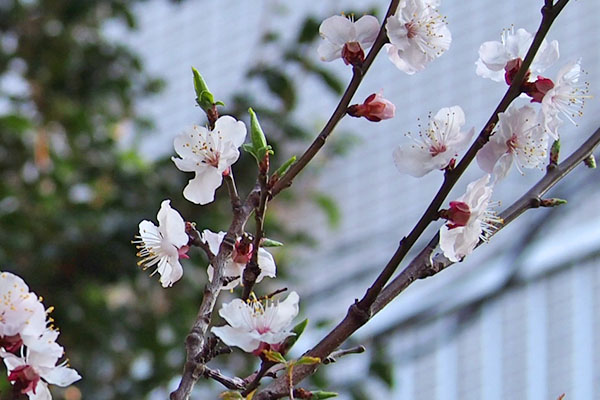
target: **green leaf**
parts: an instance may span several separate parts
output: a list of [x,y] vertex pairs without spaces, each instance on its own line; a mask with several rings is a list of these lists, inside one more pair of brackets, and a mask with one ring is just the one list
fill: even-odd
[[336,203],[331,197],[322,193],[318,193],[314,195],[314,199],[315,203],[319,206],[326,215],[330,226],[334,228],[338,226],[341,220],[341,215]]
[[264,356],[265,354],[266,359],[273,362],[278,363],[286,364],[287,362],[286,360],[281,353],[271,350],[267,350],[263,351]]
[[284,244],[281,242],[267,238],[263,238],[261,242],[261,247],[282,247]]
[[212,108],[213,104],[215,104],[214,97],[208,88],[204,80],[198,71],[193,66],[192,69],[194,80],[194,86],[197,98],[196,99],[197,104],[205,111],[206,111]]
[[320,391],[312,391],[312,396],[309,398],[312,400],[318,400],[331,398],[339,396],[337,395],[339,394],[334,392]]
[[306,319],[296,325],[292,330],[295,335],[288,336],[280,347],[282,353],[285,354],[290,350],[297,341],[304,331],[308,323],[308,319]]
[[295,365],[310,365],[317,364],[321,363],[321,359],[317,357],[312,357],[304,356],[302,357],[296,361],[295,360]]
[[319,31],[319,27],[322,22],[313,17],[307,17],[304,21],[299,31],[297,39],[297,43],[309,43],[315,40],[318,36]]
[[280,167],[276,170],[275,175],[279,176],[277,177],[282,177],[287,171],[290,167],[296,160],[296,156],[294,155],[289,159]]
[[256,151],[252,143],[245,143],[241,146],[243,150],[252,155],[255,159],[258,164],[260,161],[259,155]]

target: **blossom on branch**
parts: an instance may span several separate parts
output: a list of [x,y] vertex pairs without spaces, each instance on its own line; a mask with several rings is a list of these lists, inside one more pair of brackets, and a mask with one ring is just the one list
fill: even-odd
[[324,40],[318,47],[318,53],[322,61],[332,61],[341,57],[346,65],[361,66],[365,57],[365,51],[371,47],[375,41],[379,32],[380,26],[378,21],[374,16],[366,15],[355,21],[339,15],[326,18],[320,25],[319,32]]
[[81,378],[77,371],[68,367],[66,362],[57,365],[57,361],[62,355],[62,353],[56,357],[43,352],[37,353],[27,351],[23,357],[22,357],[0,350],[0,355],[3,359],[8,371],[8,380],[23,394],[27,394],[28,398],[32,400],[51,400],[52,397],[47,384],[51,384],[63,387],[70,385]]
[[160,281],[163,287],[170,287],[175,282],[181,278],[183,274],[183,269],[178,258],[187,258],[188,244],[189,238],[185,230],[185,222],[179,213],[170,206],[170,200],[164,200],[158,213],[157,218],[160,225],[156,226],[150,221],[146,220],[141,221],[139,225],[139,234],[133,242],[139,250],[137,256],[143,258],[137,263],[145,269],[152,267],[157,267],[151,275],[157,272],[160,274]]
[[[223,273],[223,277],[228,278],[228,283],[222,288],[227,289],[234,289],[241,281],[242,275],[246,265],[250,261],[253,251],[252,244],[245,245],[238,239],[236,242],[232,256],[226,260]],[[260,269],[260,273],[255,281],[258,283],[265,277],[275,278],[276,274],[276,265],[272,256],[268,251],[261,247],[258,251],[258,265]],[[207,243],[211,252],[216,255],[218,253],[220,245],[226,233],[224,232],[215,233],[205,229],[202,234],[202,240]],[[207,270],[209,280],[212,280],[214,273],[214,267],[210,264]]]
[[548,136],[540,122],[536,111],[531,106],[524,106],[518,109],[511,106],[506,112],[498,114],[499,119],[498,128],[495,134],[491,136],[489,142],[477,153],[477,162],[482,169],[489,173],[494,173],[496,179],[503,179],[507,174],[514,161],[519,172],[523,173],[521,168],[535,168],[542,167],[547,160]]
[[364,117],[370,121],[374,122],[378,122],[385,119],[392,119],[395,115],[395,105],[391,102],[383,97],[382,92],[376,94],[374,93],[367,97],[363,103],[364,104],[355,104],[348,107],[347,111],[348,115],[355,117]]
[[186,199],[197,204],[208,204],[214,200],[214,192],[222,184],[222,176],[227,173],[232,164],[236,162],[239,157],[239,148],[244,142],[246,135],[246,128],[243,122],[235,120],[232,116],[222,116],[216,121],[214,130],[210,130],[204,127],[194,126],[192,130],[178,135],[173,142],[176,153],[182,158],[171,157],[178,169],[185,172],[195,172],[195,177],[191,179],[185,188],[183,194]]
[[544,125],[549,134],[556,140],[558,139],[558,128],[563,122],[559,115],[561,114],[575,125],[577,125],[573,118],[583,115],[583,109],[586,99],[591,98],[589,94],[589,82],[580,82],[581,68],[579,60],[565,65],[559,72],[555,81],[554,87],[548,90],[542,98],[542,111],[544,119]]
[[419,138],[414,138],[408,134],[414,143],[399,146],[393,153],[394,162],[399,171],[415,177],[421,177],[433,170],[446,168],[453,163],[453,159],[458,156],[458,152],[466,148],[474,132],[473,128],[467,132],[462,132],[461,128],[465,123],[465,115],[460,105],[447,108],[443,108],[430,120],[428,128],[423,132],[419,132]]
[[[476,72],[479,76],[491,79],[498,82],[505,80],[510,84],[510,79],[518,70],[520,63],[524,58],[533,40],[533,35],[524,29],[520,28],[515,33],[514,29],[503,31],[500,42],[496,41],[489,41],[482,44],[479,49],[479,58],[476,62]],[[530,67],[530,71],[539,74],[558,60],[559,56],[559,50],[558,43],[555,39],[550,44],[544,39]],[[528,73],[525,80],[527,80],[529,73]]]
[[440,217],[447,219],[448,223],[441,228],[439,243],[444,255],[451,261],[457,262],[472,252],[480,240],[484,240],[495,230],[495,224],[501,223],[500,219],[488,209],[492,192],[492,186],[488,186],[491,175],[488,174],[476,181],[470,183],[467,188],[466,193],[455,201],[450,203],[451,208],[447,210],[441,210]]
[[447,27],[445,18],[441,16],[435,7],[439,4],[439,1],[423,0],[402,0],[398,6],[396,13],[388,18],[386,24],[386,30],[390,42],[384,46],[390,60],[399,69],[408,74],[413,74],[424,69],[427,64],[443,54],[449,48],[451,41],[451,34]]
[[293,335],[291,331],[291,323],[298,313],[299,296],[293,290],[283,302],[274,302],[267,300],[263,302],[253,299],[246,302],[240,299],[235,299],[223,305],[218,314],[225,319],[228,325],[211,328],[212,332],[226,344],[230,346],[236,346],[247,352],[255,352],[258,356],[263,349],[273,349],[277,351],[278,347],[287,337]]

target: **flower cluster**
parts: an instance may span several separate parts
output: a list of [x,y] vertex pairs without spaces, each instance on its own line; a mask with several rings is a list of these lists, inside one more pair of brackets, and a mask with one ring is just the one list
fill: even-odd
[[[390,43],[383,45],[391,62],[399,69],[408,74],[413,74],[424,69],[427,64],[443,54],[449,48],[451,41],[451,35],[446,25],[445,18],[441,16],[436,8],[439,4],[439,0],[403,0],[399,4],[395,13],[387,19],[385,29]],[[364,51],[373,45],[379,33],[380,27],[376,18],[372,16],[364,16],[355,22],[342,16],[333,16],[323,21],[319,31],[324,40],[318,50],[321,60],[326,61],[332,61],[341,57],[347,65],[361,66],[364,60]]]
[[29,290],[28,286],[20,277],[8,272],[0,272],[0,332],[0,354],[7,368],[8,379],[13,385],[16,391],[27,395],[30,399],[41,400],[48,400],[52,398],[48,385],[68,386],[82,377],[73,369],[68,367],[66,361],[57,363],[64,353],[63,347],[56,343],[59,333],[51,326],[52,319],[47,316],[51,309],[46,310],[37,295]]

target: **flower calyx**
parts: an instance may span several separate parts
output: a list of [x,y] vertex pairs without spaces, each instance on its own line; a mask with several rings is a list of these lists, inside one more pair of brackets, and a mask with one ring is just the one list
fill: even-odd
[[459,227],[466,226],[469,220],[471,215],[471,211],[469,206],[467,203],[460,201],[450,201],[450,209],[444,209],[440,210],[439,214],[440,218],[446,219],[449,222],[445,225],[450,229],[453,229]]

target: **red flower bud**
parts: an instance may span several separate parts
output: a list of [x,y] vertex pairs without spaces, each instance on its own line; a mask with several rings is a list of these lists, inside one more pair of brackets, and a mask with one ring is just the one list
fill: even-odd
[[347,112],[350,116],[357,117],[364,117],[370,121],[377,122],[386,119],[394,118],[395,112],[395,105],[381,95],[381,93],[374,93],[365,99],[364,103],[352,105],[348,107]]

